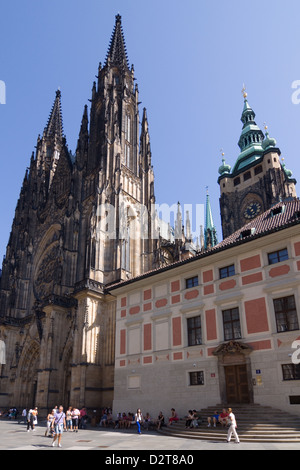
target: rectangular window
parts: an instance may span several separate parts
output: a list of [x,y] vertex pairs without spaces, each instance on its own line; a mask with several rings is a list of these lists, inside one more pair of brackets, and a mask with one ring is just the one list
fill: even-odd
[[244,181],[246,181],[250,179],[251,179],[251,172],[249,171],[245,173],[244,176]]
[[287,297],[275,299],[273,301],[277,328],[277,332],[281,332],[297,330],[299,329],[297,312],[296,307],[295,301],[295,297],[293,295]]
[[222,311],[223,317],[224,339],[225,341],[237,339],[241,339],[241,330],[239,314],[239,309],[237,308],[232,308],[234,309],[229,309]]
[[219,273],[220,279],[223,279],[228,277],[236,275],[235,274],[235,265],[230,265],[219,269]]
[[291,364],[286,364],[282,365],[283,380],[285,381],[294,380],[300,380],[300,364],[296,365],[297,364],[289,363]]
[[188,336],[188,346],[201,345],[202,343],[201,321],[201,317],[197,316],[197,317],[190,318],[187,320]]
[[190,372],[189,374],[190,382],[190,386],[203,385],[204,385],[204,372],[202,371],[196,371],[194,372]]
[[263,172],[263,169],[261,165],[260,165],[256,167],[255,166],[254,173],[256,175],[257,175]]
[[126,115],[125,120],[125,139],[129,144],[131,141],[131,119],[129,115]]
[[279,250],[268,254],[268,259],[269,265],[275,264],[279,262],[284,261],[289,259],[288,255],[288,251],[286,247],[285,249]]
[[129,169],[130,165],[130,146],[127,144],[125,144],[125,164]]
[[198,276],[194,276],[194,277],[187,279],[186,280],[186,287],[187,289],[193,287],[197,287],[198,285]]
[[289,396],[289,400],[291,405],[299,405],[300,403],[300,397],[299,395],[297,396]]

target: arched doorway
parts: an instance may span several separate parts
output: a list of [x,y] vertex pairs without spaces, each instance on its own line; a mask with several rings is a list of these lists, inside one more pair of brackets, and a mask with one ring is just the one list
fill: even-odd
[[39,361],[40,353],[40,344],[36,341],[32,341],[28,347],[24,352],[21,359],[19,367],[20,372],[19,379],[19,397],[17,401],[18,405],[23,407],[30,408],[36,406],[37,391],[38,377]]

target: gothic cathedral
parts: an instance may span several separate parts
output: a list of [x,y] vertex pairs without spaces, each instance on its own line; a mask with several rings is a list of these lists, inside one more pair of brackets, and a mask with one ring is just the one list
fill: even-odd
[[30,167],[26,172],[17,207],[2,271],[0,301],[0,340],[5,341],[7,354],[1,373],[0,407],[10,404],[29,407],[36,405],[45,412],[56,404],[93,407],[111,404],[113,394],[114,358],[115,302],[104,292],[107,285],[136,276],[157,266],[158,240],[150,236],[152,229],[151,205],[155,202],[153,173],[147,115],[144,108],[140,130],[138,86],[135,81],[133,66],[129,67],[121,21],[121,17],[117,15],[105,63],[99,65],[97,81],[93,84],[89,122],[87,105],[84,109],[75,156],[69,151],[63,132],[61,105],[61,91],[57,91],[49,119],[42,136],[38,137],[36,151],[31,158]]

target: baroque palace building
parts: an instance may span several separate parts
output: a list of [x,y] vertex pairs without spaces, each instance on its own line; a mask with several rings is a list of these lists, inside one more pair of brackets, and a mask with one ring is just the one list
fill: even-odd
[[300,203],[295,191],[296,181],[280,159],[280,151],[267,131],[264,135],[254,121],[255,115],[244,92],[243,126],[239,145],[241,151],[232,170],[224,159],[219,169],[220,205],[224,239],[192,257],[112,285],[107,290],[117,299],[116,322],[116,346],[114,410],[118,412],[139,407],[154,416],[161,410],[169,416],[171,406],[183,417],[189,409],[199,409],[218,404],[257,403],[300,414]]
[[223,402],[253,402],[273,404],[285,409],[300,403],[299,369],[291,360],[291,344],[300,337],[299,299],[300,279],[300,206],[291,172],[280,159],[280,151],[268,132],[263,133],[255,123],[255,114],[249,104],[245,92],[239,155],[233,170],[224,160],[219,170],[220,200],[223,240],[218,244],[208,193],[206,199],[206,221],[198,242],[192,239],[189,213],[185,217],[185,228],[180,204],[174,217],[175,227],[159,219],[155,206],[154,178],[147,113],[144,108],[140,123],[139,94],[133,66],[129,67],[120,15],[117,15],[105,62],[99,65],[97,81],[93,83],[90,112],[85,105],[75,155],[68,148],[62,125],[61,92],[57,91],[47,124],[37,143],[24,179],[3,264],[0,288],[0,344],[6,355],[0,370],[0,406],[37,406],[45,413],[55,405],[95,408],[113,405],[115,412],[134,410],[138,406],[153,413],[174,407],[184,414],[188,406],[198,407]]

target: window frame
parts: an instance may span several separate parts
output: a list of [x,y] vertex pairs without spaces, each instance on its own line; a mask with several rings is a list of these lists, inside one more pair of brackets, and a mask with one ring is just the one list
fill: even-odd
[[[224,341],[238,340],[242,338],[241,320],[240,316],[239,307],[232,307],[234,308],[230,308],[223,310],[222,309],[223,331],[224,337]],[[229,311],[230,313],[230,319],[229,321],[225,320],[225,316]],[[228,335],[229,328],[225,326],[227,325],[231,325],[230,329],[232,334]],[[238,318],[236,319],[233,318],[233,312],[236,313]],[[238,325],[238,328],[239,334],[235,334],[235,328],[236,330]]]
[[[194,316],[187,318],[187,337],[188,347],[198,346],[203,344],[202,341],[202,328],[201,315],[196,315],[198,316]],[[200,324],[199,326],[195,324],[198,319]],[[199,340],[199,331],[200,333],[200,342],[196,342]],[[193,325],[190,324],[193,323]]]
[[[185,285],[186,289],[190,289],[191,288],[200,286],[199,285],[199,276],[197,275],[186,279],[185,280]],[[188,285],[189,281],[193,281],[191,283],[191,285]],[[196,280],[197,278],[197,282]]]
[[[268,258],[268,262],[269,266],[285,261],[289,260],[289,255],[288,250],[287,248],[283,248],[269,253],[267,254]],[[274,257],[272,260],[271,256],[274,255]],[[281,254],[284,253],[284,255]],[[275,257],[276,255],[276,259]]]
[[[198,386],[204,386],[205,384],[204,376],[204,372],[203,370],[199,370],[197,371],[189,371],[189,386],[193,386],[191,387]],[[195,376],[196,374],[196,383],[191,383],[193,382],[192,377]]]
[[[276,326],[276,333],[282,333],[290,331],[295,331],[299,330],[299,321],[297,309],[296,299],[294,294],[288,296],[273,298],[273,304]],[[293,304],[294,304],[293,308],[288,308],[288,303],[290,298],[293,298]],[[278,310],[275,305],[280,301],[283,303],[282,309]],[[295,325],[296,327],[291,328],[292,325]],[[291,318],[293,314],[294,318]]]
[[[236,275],[235,268],[235,264],[230,264],[232,265],[225,266],[221,268],[219,268],[219,279],[225,279],[229,277],[235,276]],[[233,268],[234,273],[230,273],[230,268]],[[222,275],[222,271],[223,271],[226,270],[225,275]]]
[[289,381],[300,380],[300,364],[296,364],[291,363],[287,364],[283,364],[281,365],[282,373],[282,377],[283,381]]

